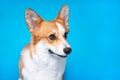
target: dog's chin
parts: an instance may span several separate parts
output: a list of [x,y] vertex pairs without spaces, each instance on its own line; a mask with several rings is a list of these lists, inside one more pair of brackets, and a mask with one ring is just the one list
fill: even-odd
[[57,56],[62,58],[66,58],[68,56],[66,55],[60,55],[54,52],[50,49],[48,51],[49,53]]

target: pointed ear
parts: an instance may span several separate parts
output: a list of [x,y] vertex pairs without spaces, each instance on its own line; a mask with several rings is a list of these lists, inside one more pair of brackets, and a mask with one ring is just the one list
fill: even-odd
[[66,25],[64,26],[68,26],[68,22],[69,10],[67,5],[64,5],[60,11],[56,19],[60,20]]
[[27,9],[25,14],[26,22],[30,31],[30,32],[34,32],[35,30],[39,28],[39,26],[43,20],[40,16],[31,9]]

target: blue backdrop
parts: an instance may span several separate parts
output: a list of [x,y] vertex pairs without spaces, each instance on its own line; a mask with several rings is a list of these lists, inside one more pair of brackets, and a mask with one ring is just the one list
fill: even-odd
[[0,2],[0,56],[0,80],[17,80],[19,75],[18,70],[18,62],[22,48],[30,41],[30,34],[27,28],[27,26],[25,22],[24,14],[26,9],[28,8],[32,8],[33,9],[46,20],[52,20],[56,17],[58,12],[60,9],[64,4],[68,4],[70,11],[69,23],[70,27],[70,32],[68,36],[68,40],[71,45],[73,50],[71,54],[68,58],[67,60],[67,64],[65,74],[65,80],[120,80],[120,1],[118,0],[6,0],[2,1],[2,0]]

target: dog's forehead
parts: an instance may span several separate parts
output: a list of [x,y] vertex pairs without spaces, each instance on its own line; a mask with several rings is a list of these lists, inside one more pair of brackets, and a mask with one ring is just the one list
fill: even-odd
[[46,33],[59,33],[57,32],[61,33],[64,33],[65,31],[65,29],[62,24],[59,23],[54,21],[49,21],[51,22],[43,22],[41,25],[41,31],[44,31]]
[[53,22],[43,22],[40,27],[40,31],[43,33],[47,33],[45,34],[54,32],[58,31],[58,29],[55,23]]

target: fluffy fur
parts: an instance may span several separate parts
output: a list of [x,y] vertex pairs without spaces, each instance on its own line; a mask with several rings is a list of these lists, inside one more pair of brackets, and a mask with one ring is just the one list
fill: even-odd
[[[67,54],[65,54],[64,49],[65,48],[67,47],[70,48],[70,46],[66,40],[65,36],[68,31],[69,31],[68,26],[68,8],[65,4],[65,6],[63,6],[58,15],[56,19],[52,21],[47,22],[42,19],[36,12],[31,9],[28,9],[26,12],[25,16],[27,25],[28,25],[28,28],[32,35],[32,38],[30,42],[23,50],[21,54],[19,66],[20,70],[20,76],[19,80],[63,80],[64,70],[65,70],[66,58]],[[55,40],[50,40],[49,35],[53,34],[56,36]]]

